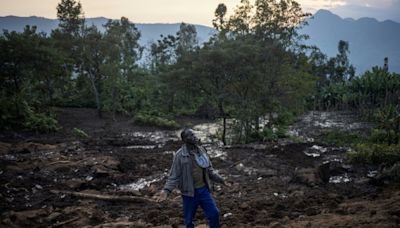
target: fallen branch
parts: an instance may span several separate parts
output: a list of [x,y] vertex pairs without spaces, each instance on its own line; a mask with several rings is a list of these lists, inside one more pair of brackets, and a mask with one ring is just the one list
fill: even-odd
[[74,218],[67,220],[66,221],[54,224],[52,227],[59,227],[64,225],[75,221],[79,219],[79,217],[74,217]]
[[151,199],[142,197],[134,196],[123,196],[105,195],[95,194],[78,192],[62,191],[55,190],[51,190],[49,191],[55,194],[59,194],[59,193],[71,195],[78,197],[85,198],[100,200],[110,201],[119,202],[133,202],[137,203],[146,202],[156,202],[156,201]]
[[48,164],[48,166],[54,165],[57,164],[62,164],[71,163],[71,161],[67,160],[63,160],[59,161],[56,161]]

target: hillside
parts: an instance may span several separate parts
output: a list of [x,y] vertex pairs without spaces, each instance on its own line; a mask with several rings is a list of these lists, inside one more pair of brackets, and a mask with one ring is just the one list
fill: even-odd
[[[313,17],[309,19],[309,25],[302,29],[300,33],[307,34],[311,37],[306,43],[318,46],[321,50],[329,56],[335,56],[337,52],[337,47],[339,40],[344,40],[349,42],[350,46],[350,60],[356,68],[358,74],[362,73],[367,70],[376,65],[381,66],[385,57],[389,57],[389,70],[400,73],[400,41],[400,23],[388,20],[380,22],[372,18],[363,18],[356,20],[349,18],[344,19],[326,10],[319,10]],[[50,34],[52,29],[56,28],[58,23],[56,19],[48,19],[40,17],[22,17],[8,16],[6,17],[0,17],[0,29],[6,29],[10,31],[22,31],[26,24],[37,25],[39,31]],[[140,41],[141,45],[147,45],[151,42],[157,41],[161,35],[175,34],[179,28],[179,23],[171,24],[164,24],[160,23],[154,24],[140,24],[135,24],[142,34]],[[201,25],[195,25],[197,30],[199,43],[205,42],[215,31],[213,28]],[[109,19],[102,17],[97,18],[87,18],[87,25],[93,24],[103,30],[102,26]]]

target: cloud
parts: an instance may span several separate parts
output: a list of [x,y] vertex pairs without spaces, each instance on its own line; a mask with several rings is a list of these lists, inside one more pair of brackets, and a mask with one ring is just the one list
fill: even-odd
[[343,17],[351,17],[357,19],[363,17],[372,17],[382,21],[388,19],[400,22],[400,0],[382,0],[378,1],[370,0],[348,0],[346,5],[332,8],[331,11]]
[[313,13],[319,9],[327,9],[344,18],[349,17],[357,19],[363,17],[371,17],[375,18],[379,20],[385,20],[389,19],[394,20],[400,22],[400,0],[297,0],[302,6],[305,11]]

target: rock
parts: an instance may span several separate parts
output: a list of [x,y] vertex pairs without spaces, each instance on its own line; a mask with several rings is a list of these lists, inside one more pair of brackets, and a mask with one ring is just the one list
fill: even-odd
[[63,214],[59,212],[53,212],[55,213],[51,213],[47,218],[48,221],[53,222],[61,215]]
[[232,213],[227,213],[222,216],[225,218],[226,218],[233,215]]
[[293,191],[292,194],[291,192],[289,196],[291,197],[295,197],[295,198],[299,197],[303,197],[305,195],[304,191],[296,190],[297,191]]
[[317,168],[317,172],[318,176],[324,183],[328,183],[330,179],[330,177],[335,176],[337,176],[346,173],[347,169],[345,168],[341,162],[335,161],[329,161],[331,162],[326,162],[322,164]]
[[239,205],[241,206],[238,206],[242,209],[245,209],[249,207],[249,205],[245,202]]
[[235,169],[239,171],[243,171],[245,168],[245,166],[241,163],[237,164],[237,166],[236,164]]
[[110,171],[103,166],[101,165],[97,165],[92,168],[94,176],[97,177],[105,177],[110,175]]
[[320,209],[313,207],[309,207],[311,208],[307,208],[305,212],[306,215],[309,216],[313,216],[321,213]]
[[64,183],[70,188],[73,189],[79,189],[82,185],[86,183],[86,182],[81,179],[77,179],[73,178],[73,179],[66,180]]
[[320,165],[317,170],[318,175],[321,180],[325,183],[328,183],[331,175],[330,172],[330,163],[325,163],[321,165]]
[[7,143],[0,142],[0,154],[6,154],[9,150],[11,148],[11,144]]
[[278,222],[273,222],[269,224],[269,227],[272,228],[277,228],[282,227],[282,224]]
[[48,214],[48,209],[35,209],[33,210],[29,210],[18,212],[11,212],[9,218],[10,216],[11,221],[12,221],[17,224],[22,222],[22,223],[30,219],[39,218],[37,217],[42,217]]
[[265,177],[276,176],[277,174],[277,170],[269,169],[260,169],[262,170],[258,170],[257,172],[261,177]]
[[309,168],[304,168],[297,170],[295,174],[295,180],[301,183],[303,183],[308,185],[312,185],[312,186],[318,183],[318,181],[315,174],[315,169]]

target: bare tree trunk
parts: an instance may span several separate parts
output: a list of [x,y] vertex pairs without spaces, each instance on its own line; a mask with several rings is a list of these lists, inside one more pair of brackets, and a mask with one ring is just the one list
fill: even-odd
[[117,101],[117,88],[114,84],[112,92],[112,117],[114,122],[116,121],[116,117]]
[[17,78],[15,71],[14,71],[13,75],[13,79],[15,88],[15,91],[14,98],[15,96],[14,103],[17,113],[18,118],[20,115],[20,110],[19,105],[17,99],[17,93],[18,95],[20,88],[19,90],[19,86]]
[[101,101],[99,92],[97,86],[96,88],[95,77],[89,70],[89,77],[92,87],[95,97],[96,101],[96,104],[98,116],[100,118],[102,118],[102,114]]
[[225,146],[226,144],[226,114],[224,110],[222,102],[220,101],[218,105],[219,107],[220,115],[222,116],[223,120],[223,126],[222,141]]

